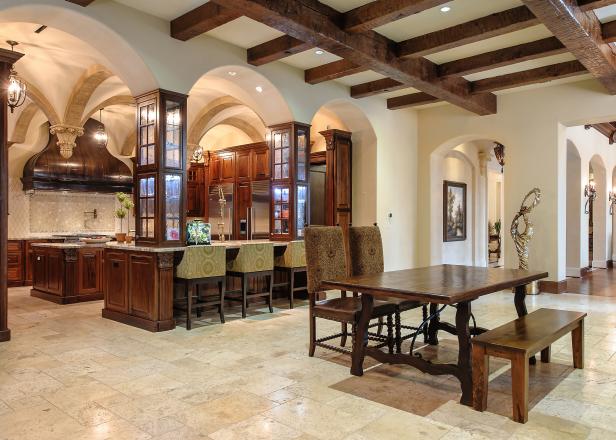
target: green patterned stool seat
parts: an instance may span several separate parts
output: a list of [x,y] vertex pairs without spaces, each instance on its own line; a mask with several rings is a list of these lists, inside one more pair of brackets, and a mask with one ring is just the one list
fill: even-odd
[[274,267],[274,248],[273,243],[247,243],[241,245],[240,249],[236,258],[228,263],[226,268],[228,272],[244,273],[248,273],[268,271],[272,271]]
[[276,257],[275,262],[275,267],[292,268],[298,268],[305,267],[306,263],[305,242],[302,240],[296,240],[288,243],[285,251],[281,256]]
[[223,246],[213,246],[205,245],[203,246],[190,246],[185,249],[183,258],[176,270],[176,277],[183,279],[195,279],[224,276],[226,272],[226,248]]

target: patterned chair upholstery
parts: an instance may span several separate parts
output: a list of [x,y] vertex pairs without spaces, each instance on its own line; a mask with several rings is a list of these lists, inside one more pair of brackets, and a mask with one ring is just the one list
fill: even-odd
[[[185,249],[182,259],[176,269],[175,278],[178,283],[183,285],[185,297],[177,301],[185,303],[185,307],[181,304],[173,305],[177,308],[186,311],[186,327],[188,331],[192,328],[192,311],[195,310],[199,318],[203,309],[210,306],[217,306],[221,323],[225,323],[224,312],[224,296],[226,288],[226,246],[197,245],[197,246],[190,246]],[[218,295],[214,298],[201,297],[200,286],[207,283],[218,283]]]
[[[344,353],[350,353],[345,349],[331,345],[327,341],[341,337],[341,345],[344,346],[348,335],[347,328],[349,322],[352,327],[351,337],[355,338],[355,329],[361,313],[361,300],[358,296],[348,297],[343,291],[341,297],[316,301],[316,295],[322,290],[320,286],[323,280],[337,280],[347,277],[347,264],[343,232],[340,227],[309,226],[305,230],[306,265],[310,308],[310,337],[309,356],[313,356],[317,346]],[[384,337],[379,334],[369,334],[369,338],[382,342],[378,347],[388,345],[391,353],[393,349],[392,316],[394,312],[394,306],[383,301],[375,300],[372,318],[382,318],[386,316],[388,320],[388,336]],[[340,333],[316,339],[316,317],[339,322],[343,325]]]
[[276,257],[275,262],[275,267],[292,268],[301,268],[306,266],[306,259],[305,242],[302,240],[296,240],[288,243],[285,251],[281,256]]
[[[382,239],[379,227],[375,226],[369,226],[351,227],[349,230],[349,244],[351,259],[352,274],[355,276],[378,274],[384,271],[384,261]],[[397,298],[390,298],[386,301],[395,305],[395,337],[396,351],[400,354],[402,341],[413,336],[412,332],[408,335],[402,336],[401,332],[403,328],[413,331],[418,330],[414,327],[402,325],[400,317],[401,312],[421,307],[423,312],[424,320],[427,316],[427,305],[414,301],[409,301]],[[424,332],[424,338],[427,338],[427,325]]]
[[241,273],[248,273],[268,271],[273,270],[274,264],[274,249],[272,243],[247,243],[241,245],[239,252],[236,258],[227,264],[227,271]]
[[[228,300],[241,301],[242,305],[242,317],[245,318],[248,305],[248,298],[261,297],[265,297],[271,314],[273,311],[272,299],[274,264],[274,248],[273,243],[248,243],[242,244],[235,259],[227,263],[227,275],[231,277],[239,277],[241,281],[241,285],[240,289],[227,291]],[[254,291],[248,292],[249,280],[257,277],[264,277],[266,281],[266,291]]]
[[226,248],[223,246],[188,246],[185,251],[182,259],[176,270],[176,277],[182,279],[193,279],[215,277],[224,276],[226,272]]

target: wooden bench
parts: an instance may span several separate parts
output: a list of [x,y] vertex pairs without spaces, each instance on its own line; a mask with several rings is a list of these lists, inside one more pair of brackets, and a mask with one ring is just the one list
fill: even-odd
[[487,393],[489,370],[489,356],[494,356],[509,359],[511,363],[513,412],[513,420],[522,423],[526,423],[528,416],[528,393],[529,359],[541,350],[541,361],[546,363],[550,361],[550,345],[568,333],[572,332],[573,368],[583,368],[583,323],[587,313],[549,309],[539,309],[531,313],[492,330],[486,332],[472,339],[473,404],[474,408],[479,411],[484,411],[487,407]]

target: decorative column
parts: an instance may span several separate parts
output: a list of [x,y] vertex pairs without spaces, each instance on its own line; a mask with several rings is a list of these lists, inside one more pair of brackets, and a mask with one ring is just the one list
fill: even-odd
[[476,242],[476,251],[475,264],[479,266],[487,266],[489,262],[489,251],[488,247],[489,241],[489,234],[487,221],[488,215],[488,182],[487,163],[491,161],[490,154],[484,151],[478,151],[479,174],[477,177],[476,206],[477,206],[475,215],[477,216],[476,226],[477,230],[475,232],[479,238]]
[[57,145],[59,146],[61,156],[66,159],[70,158],[73,154],[73,150],[76,146],[76,138],[83,135],[84,131],[83,127],[74,126],[63,124],[57,124],[50,127],[50,131],[51,135],[56,135],[58,139]]
[[320,132],[324,137],[326,141],[326,225],[340,225],[343,229],[347,229],[352,221],[352,133],[335,129]]
[[8,292],[7,287],[8,269],[8,195],[8,147],[7,143],[8,131],[7,118],[8,114],[7,91],[8,80],[11,66],[21,58],[23,54],[3,49],[0,49],[0,342],[6,341],[10,340],[11,333],[8,327]]

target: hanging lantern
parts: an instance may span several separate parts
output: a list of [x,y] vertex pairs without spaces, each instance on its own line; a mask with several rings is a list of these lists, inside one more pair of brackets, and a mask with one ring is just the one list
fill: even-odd
[[503,172],[503,168],[505,164],[505,151],[504,153],[505,148],[504,145],[500,144],[501,143],[496,142],[494,147],[494,151],[495,157],[497,161],[501,167],[501,173]]
[[[19,78],[16,72],[12,66],[9,74],[7,92],[7,97],[8,105],[12,114],[14,111],[14,109],[20,106],[25,102],[26,96],[26,84],[21,80]],[[14,46],[18,44],[17,42],[8,39],[7,43],[11,46],[11,50],[14,51]]]
[[104,109],[100,109],[99,112],[99,121],[100,123],[97,129],[94,134],[94,139],[97,144],[102,148],[106,148],[108,141],[108,136],[105,129],[104,125],[102,123],[102,110]]

